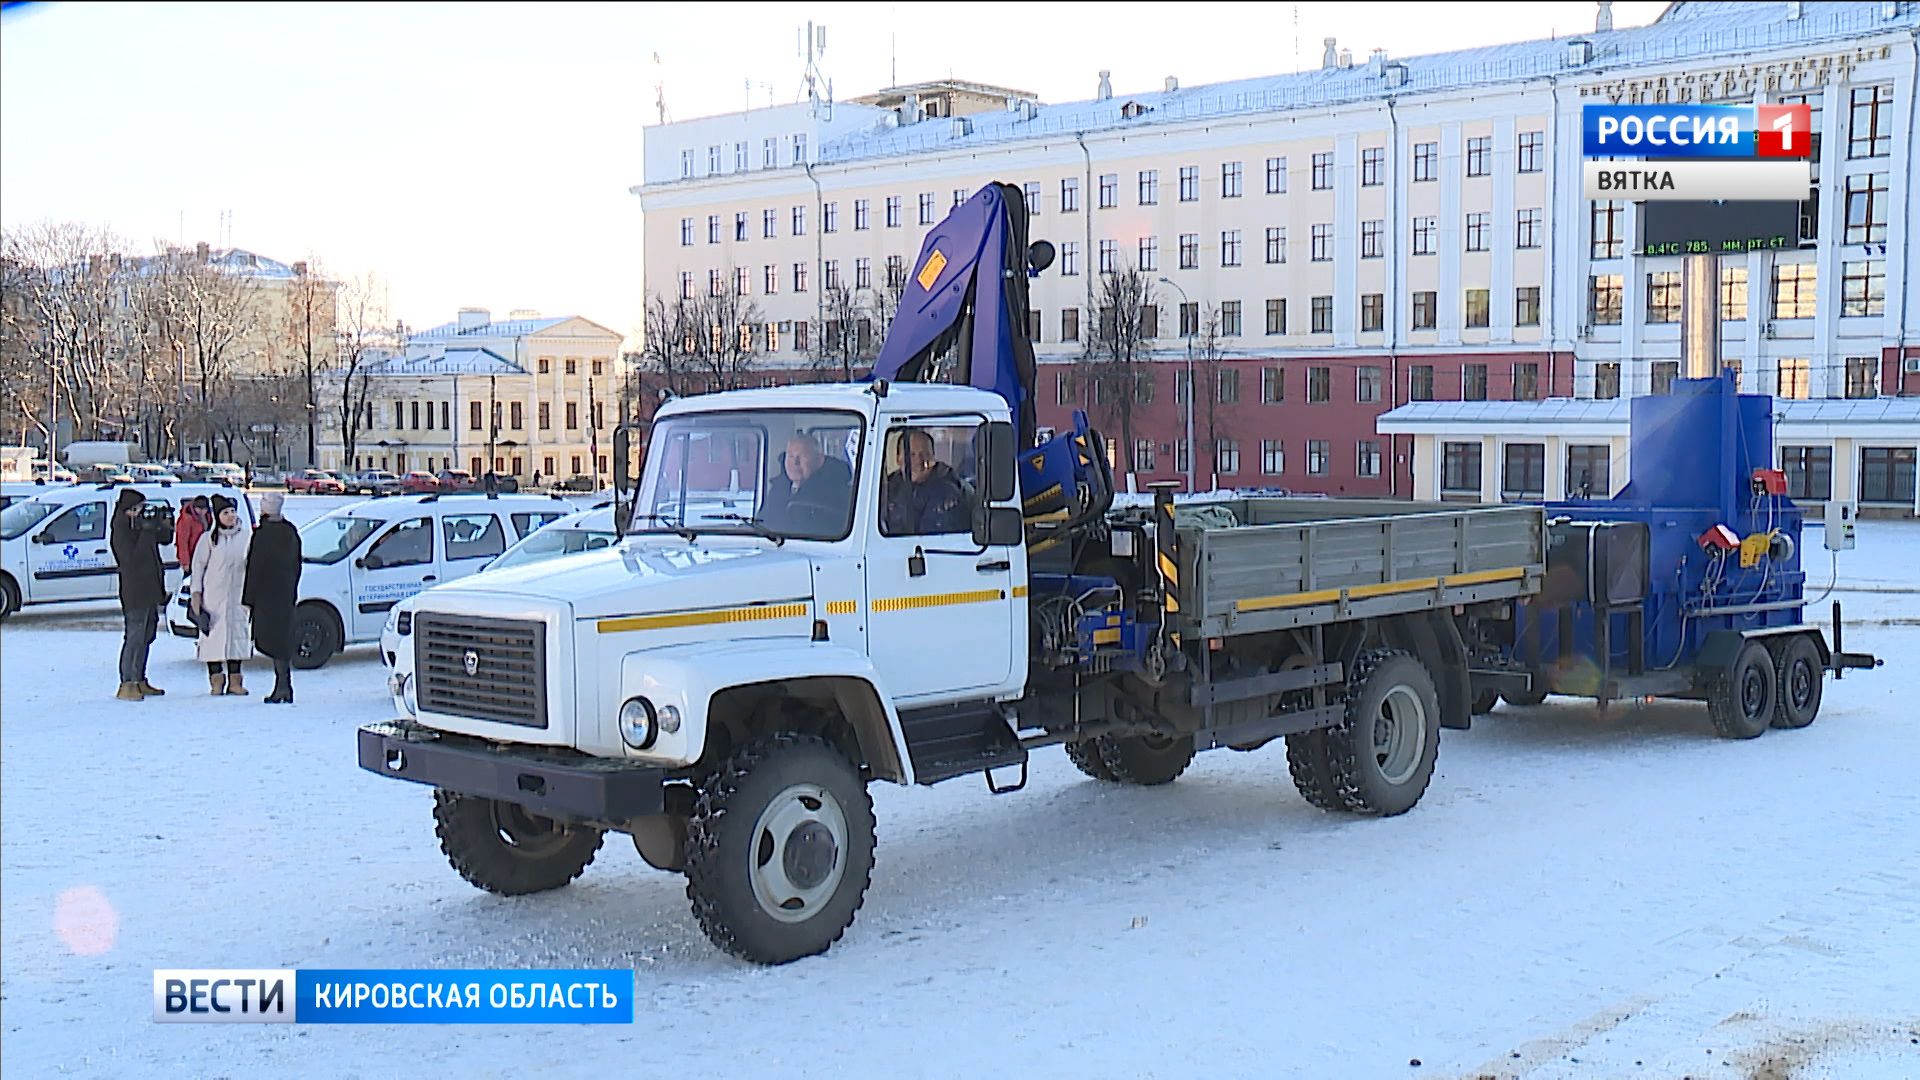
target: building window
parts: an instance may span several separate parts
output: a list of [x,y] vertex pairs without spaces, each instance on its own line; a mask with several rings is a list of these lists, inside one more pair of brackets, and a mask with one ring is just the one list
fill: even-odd
[[[694,277],[691,271],[683,271],[679,273],[680,287],[680,295],[682,300],[693,300],[695,293]],[[545,361],[543,360],[543,375],[545,372],[544,367]]]
[[683,247],[694,246],[694,218],[688,217],[680,219],[680,242]]
[[1888,156],[1891,148],[1891,137],[1895,116],[1892,108],[1893,97],[1891,84],[1870,85],[1851,89],[1851,112],[1849,128],[1849,159],[1855,159]]
[[1520,132],[1517,137],[1517,171],[1521,173],[1535,173],[1543,171],[1544,157],[1544,133],[1540,131]]
[[1878,375],[1879,363],[1876,357],[1852,357],[1845,360],[1845,382],[1844,389],[1845,397],[1849,399],[1867,399],[1878,396]]
[[1889,205],[1887,172],[1849,175],[1846,180],[1845,224],[1844,242],[1849,244],[1862,243],[1885,243]]
[[887,257],[886,270],[886,287],[893,290],[904,289],[906,282],[906,275],[903,255],[892,255]]
[[1361,296],[1360,313],[1360,331],[1381,331],[1384,326],[1384,293],[1368,293]]
[[1780,468],[1786,475],[1788,497],[1797,501],[1824,502],[1831,498],[1832,448],[1823,446],[1781,446],[1780,451]]
[[823,203],[822,216],[822,233],[831,234],[838,232],[838,201]]
[[1027,325],[1026,330],[1029,341],[1038,342],[1042,341],[1041,324],[1041,312],[1036,309],[1029,309],[1027,313]]
[[1434,366],[1429,364],[1411,366],[1409,381],[1409,401],[1434,401]]
[[890,228],[899,228],[902,224],[902,196],[887,196],[885,202],[885,227]]
[[935,224],[935,195],[931,192],[925,192],[918,195],[918,223],[923,226]]
[[1333,320],[1333,296],[1313,296],[1310,301],[1310,329],[1312,333],[1331,333]]
[[693,177],[694,155],[691,148],[681,150],[681,178],[684,179]]
[[1188,471],[1190,458],[1189,446],[1186,440],[1182,439],[1175,442],[1175,471],[1184,473]]
[[969,197],[968,189],[962,188],[955,188],[952,193],[952,208],[957,209],[967,201]]
[[1414,145],[1413,182],[1436,181],[1438,177],[1438,142],[1423,142]]
[[1284,444],[1282,440],[1262,439],[1261,444],[1261,471],[1263,475],[1276,476],[1284,474]]
[[1361,150],[1361,175],[1360,180],[1361,186],[1381,186],[1384,181],[1384,147],[1368,147]]
[[1845,262],[1842,266],[1842,315],[1847,317],[1880,316],[1884,314],[1886,273],[1884,259]]
[[1504,457],[1502,491],[1504,497],[1512,499],[1539,499],[1544,497],[1545,445],[1538,443],[1511,443],[1503,448]]
[[1596,363],[1594,369],[1594,399],[1599,400],[1612,400],[1620,397],[1620,377],[1621,369],[1618,361]]
[[1267,366],[1262,368],[1261,377],[1261,404],[1278,404],[1284,402],[1285,394],[1284,369],[1277,366]]
[[1482,444],[1478,442],[1443,442],[1442,447],[1442,491],[1448,493],[1480,493],[1482,484]]
[[602,377],[606,360],[597,358],[590,361],[590,374],[594,377]]
[[1140,170],[1137,175],[1137,194],[1138,204],[1144,206],[1158,205],[1158,175],[1157,170]]
[[823,264],[823,277],[824,287],[829,290],[841,288],[841,278],[838,260],[825,260]]
[[746,171],[748,167],[748,144],[744,141],[734,143],[735,155],[735,171],[739,172]]
[[1221,326],[1221,335],[1229,337],[1236,337],[1242,335],[1242,308],[1241,301],[1224,301],[1220,306]]
[[1117,206],[1118,173],[1101,174],[1098,181],[1099,185],[1098,192],[1099,201],[1098,205],[1100,209],[1109,209]]
[[1624,202],[1616,201],[1594,201],[1590,211],[1590,259],[1608,259],[1621,257],[1624,252],[1623,226]]
[[854,201],[854,215],[853,228],[856,232],[870,229],[870,199],[859,199]]
[[774,264],[765,264],[763,268],[763,295],[778,295],[779,267]]
[[1158,252],[1157,237],[1153,236],[1139,238],[1138,247],[1139,268],[1143,271],[1152,272],[1157,271],[1158,265]]
[[1036,182],[1023,183],[1023,192],[1025,200],[1027,213],[1030,218],[1040,216],[1040,185]]
[[1151,472],[1155,467],[1155,442],[1150,439],[1136,439],[1133,458],[1135,472]]
[[1118,249],[1117,240],[1109,239],[1103,239],[1099,241],[1098,258],[1098,268],[1100,273],[1114,273],[1117,266]]
[[1465,328],[1487,328],[1490,324],[1490,289],[1467,289],[1464,296],[1465,316]]
[[1380,475],[1381,465],[1381,444],[1375,440],[1360,440],[1357,445],[1357,475],[1362,478],[1376,478]]
[[1307,440],[1307,470],[1309,475],[1318,476],[1327,476],[1330,470],[1330,443],[1325,440]]
[[1311,190],[1332,190],[1333,161],[1333,152],[1322,152],[1311,155]]
[[1655,395],[1671,394],[1672,385],[1679,375],[1679,363],[1675,361],[1656,361],[1651,364],[1650,381],[1650,392]]
[[1540,294],[1541,290],[1539,286],[1521,286],[1515,288],[1515,326],[1538,326],[1540,322]]
[[1239,198],[1242,194],[1242,162],[1235,161],[1222,163],[1221,182],[1221,198]]
[[721,243],[721,220],[719,215],[708,215],[708,241],[709,245]]
[[1611,495],[1610,475],[1611,449],[1605,445],[1576,445],[1567,446],[1567,462],[1565,478],[1565,490],[1570,498],[1607,498]]
[[1437,219],[1431,216],[1417,217],[1413,220],[1413,255],[1431,255],[1437,253]]
[[792,269],[793,293],[804,293],[808,291],[809,264],[805,262],[795,262]]
[[1199,171],[1197,166],[1182,166],[1179,171],[1179,201],[1184,202],[1193,202],[1198,200],[1198,177]]
[[804,352],[810,349],[810,325],[807,321],[801,320],[793,323],[793,349]]
[[1332,227],[1331,223],[1313,224],[1310,230],[1310,257],[1313,262],[1331,261],[1333,257],[1332,244]]
[[478,401],[470,401],[469,430],[478,431],[483,428],[483,404]]
[[776,209],[768,208],[763,211],[763,238],[770,239],[777,237],[777,230],[778,214]]
[[1313,404],[1328,403],[1331,398],[1331,368],[1327,366],[1309,366],[1308,371],[1308,403]]
[[1647,320],[1649,324],[1677,323],[1680,319],[1682,287],[1680,271],[1660,271],[1647,274]]
[[1384,244],[1385,224],[1384,220],[1376,219],[1361,222],[1361,232],[1360,255],[1363,259],[1380,258],[1384,256]]
[[708,175],[718,175],[721,170],[721,148],[717,145],[710,145],[708,159]]
[[[1155,304],[1147,304],[1140,307],[1139,318],[1139,326],[1141,337],[1148,339],[1159,337],[1158,315],[1159,306]],[[1143,402],[1151,400],[1150,384]]]
[[1226,230],[1221,233],[1221,267],[1236,267],[1241,265],[1241,230]]
[[1383,369],[1377,366],[1366,365],[1356,368],[1356,402],[1361,404],[1376,403],[1381,400],[1382,378]]
[[1466,176],[1470,178],[1490,176],[1491,171],[1491,144],[1492,140],[1490,136],[1469,137],[1466,148]]
[[1604,275],[1591,275],[1589,279],[1589,322],[1593,325],[1617,325],[1621,323],[1623,300],[1623,276],[1616,274]]
[[1266,194],[1281,194],[1287,191],[1286,174],[1286,157],[1270,157],[1266,159]]
[[564,363],[564,374],[568,377],[575,377],[578,373],[578,357],[567,357]]
[[1061,332],[1060,341],[1065,342],[1076,342],[1080,340],[1079,329],[1079,322],[1080,312],[1078,308],[1064,308],[1061,313]]
[[1773,269],[1772,294],[1772,318],[1780,319],[1814,318],[1816,311],[1817,266],[1810,263],[1776,263]]
[[1412,330],[1431,330],[1435,328],[1437,319],[1437,291],[1417,291],[1412,294]]
[[550,402],[542,401],[537,404],[537,419],[539,429],[544,431],[551,429],[551,413]]
[[1286,333],[1286,300],[1282,298],[1270,298],[1265,301],[1265,319],[1266,333],[1270,335],[1277,335]]
[[1745,267],[1723,266],[1721,272],[1720,314],[1723,321],[1743,321],[1747,318],[1748,300],[1748,273]]
[[738,296],[745,296],[750,294],[750,270],[746,267],[736,267],[734,271],[734,294]]
[[1859,498],[1862,503],[1890,503],[1911,506],[1915,498],[1916,449],[1909,447],[1866,447],[1861,450],[1860,467]]
[[744,242],[748,240],[748,214],[743,211],[736,213],[736,217],[734,234],[736,242]]
[[1061,244],[1062,276],[1077,276],[1080,272],[1080,242],[1070,241]]
[[1524,361],[1515,363],[1513,374],[1513,401],[1536,401],[1540,399],[1539,376],[1539,366],[1537,362]]
[[1191,385],[1191,372],[1187,370],[1176,370],[1174,374],[1174,395],[1176,403],[1183,404],[1189,400]]
[[1466,252],[1484,252],[1489,250],[1490,238],[1490,212],[1470,212],[1466,217]]
[[724,272],[716,267],[709,270],[709,296],[718,297],[724,295],[726,289]]
[[1079,208],[1079,177],[1068,177],[1061,180],[1061,213],[1068,213],[1077,212]]
[[807,137],[803,134],[795,134],[793,138],[793,165],[803,165],[807,160]]
[[870,289],[872,286],[871,259],[863,257],[855,259],[855,281],[854,288],[859,289]]
[[1807,358],[1781,358],[1777,360],[1776,396],[1784,399],[1805,400],[1810,397],[1810,364]]
[[1267,264],[1284,264],[1286,260],[1285,256],[1286,244],[1286,231],[1284,227],[1268,227],[1265,231],[1266,259]]
[[524,410],[522,402],[516,401],[509,404],[509,427],[514,430],[521,430],[524,425]]
[[1462,388],[1461,401],[1488,401],[1488,369],[1486,363],[1469,363],[1462,366]]
[[1516,216],[1515,245],[1517,249],[1535,249],[1541,246],[1541,234],[1543,211],[1538,207],[1518,210]]
[[1239,472],[1240,454],[1238,440],[1223,438],[1216,443],[1216,472],[1224,474],[1235,474]]

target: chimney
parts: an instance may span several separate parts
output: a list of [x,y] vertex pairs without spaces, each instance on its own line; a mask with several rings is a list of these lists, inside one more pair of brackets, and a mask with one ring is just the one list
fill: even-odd
[[1401,62],[1392,62],[1385,65],[1385,73],[1387,84],[1390,88],[1398,88],[1406,85],[1409,75],[1409,70],[1406,64]]
[[916,92],[905,96],[901,111],[901,124],[906,125],[917,123],[923,118],[919,96]]
[[205,264],[209,259],[210,255],[210,245],[203,241],[196,244],[195,254],[198,261]]
[[1601,33],[1611,32],[1614,28],[1613,19],[1610,0],[1599,0],[1595,31]]
[[1353,63],[1351,50],[1347,48],[1341,48],[1339,52],[1339,61],[1338,66],[1342,69],[1352,69]]
[[973,128],[971,119],[966,117],[956,117],[951,119],[951,137],[958,138],[971,136]]
[[1167,76],[1165,82],[1165,93],[1171,93],[1176,92],[1179,88],[1178,78],[1171,76]]
[[1787,5],[1787,19],[1790,21],[1796,21],[1802,18],[1803,14],[1803,4],[1797,0],[1790,0]]
[[1322,70],[1333,70],[1338,64],[1338,55],[1336,38],[1331,37],[1323,39],[1325,49],[1322,60]]
[[1567,47],[1566,62],[1568,67],[1579,67],[1584,65],[1592,59],[1592,48],[1591,43],[1583,39],[1573,39],[1568,42]]
[[1112,93],[1109,70],[1100,70],[1099,75],[1099,81],[1095,100],[1102,101],[1111,99]]
[[1384,76],[1387,60],[1387,52],[1383,49],[1377,48],[1372,51],[1369,62],[1370,73],[1376,77]]
[[460,308],[457,319],[457,328],[459,333],[465,333],[483,329],[489,325],[491,321],[490,313],[488,309],[474,307]]

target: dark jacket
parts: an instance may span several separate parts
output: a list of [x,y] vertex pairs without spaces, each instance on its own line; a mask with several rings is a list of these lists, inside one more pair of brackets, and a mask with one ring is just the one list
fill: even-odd
[[292,660],[291,629],[302,567],[300,539],[294,527],[282,518],[271,518],[262,521],[252,534],[241,601],[250,609],[254,645],[262,654],[278,660]]
[[109,531],[111,548],[116,562],[120,601],[124,610],[165,606],[167,599],[163,563],[160,555],[161,537],[139,529],[126,512],[145,502],[144,495],[130,489],[123,489],[118,496]]
[[[852,498],[852,474],[845,462],[827,455],[813,474],[795,486],[783,472],[777,474],[769,485],[769,490],[762,516],[776,527],[795,528],[819,527],[841,528]],[[832,521],[794,521],[787,508],[794,501],[827,508],[836,516]],[[801,512],[817,514],[818,510]]]
[[971,528],[968,500],[958,476],[947,464],[937,462],[926,480],[916,485],[903,472],[888,476],[883,510],[885,530],[891,535],[924,535],[965,532]]

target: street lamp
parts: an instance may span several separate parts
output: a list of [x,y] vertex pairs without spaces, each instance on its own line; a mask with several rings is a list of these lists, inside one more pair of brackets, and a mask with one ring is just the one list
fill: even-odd
[[1185,437],[1187,452],[1186,484],[1189,495],[1195,491],[1195,481],[1194,408],[1195,388],[1193,362],[1193,336],[1184,319],[1184,308],[1190,304],[1182,286],[1163,276],[1157,279],[1162,284],[1172,288],[1180,293],[1182,304],[1182,335],[1186,342],[1186,364],[1187,384],[1185,426]]

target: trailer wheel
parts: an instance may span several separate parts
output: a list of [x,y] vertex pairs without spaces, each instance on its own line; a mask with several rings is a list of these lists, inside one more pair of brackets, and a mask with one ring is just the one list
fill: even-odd
[[1185,770],[1195,754],[1192,736],[1135,735],[1131,736],[1103,736],[1095,740],[1101,757],[1113,780],[1122,784],[1155,786],[1171,782]]
[[1068,742],[1064,746],[1068,759],[1086,776],[1099,781],[1114,782],[1116,778],[1106,764],[1095,739],[1088,739]]
[[601,829],[564,825],[513,804],[435,789],[434,816],[441,849],[461,878],[486,891],[510,897],[559,889],[578,877],[592,862],[604,839]]
[[1501,699],[1500,691],[1493,690],[1486,690],[1480,692],[1474,699],[1471,710],[1473,715],[1486,715],[1491,713]]
[[1808,636],[1798,635],[1787,640],[1774,658],[1778,670],[1777,705],[1770,726],[1782,729],[1797,729],[1807,727],[1816,717],[1822,700],[1824,671],[1818,649]]
[[1546,691],[1538,689],[1530,689],[1523,691],[1499,691],[1499,697],[1511,705],[1518,707],[1530,707],[1537,706],[1543,703],[1548,695]]
[[1707,698],[1713,725],[1719,735],[1726,738],[1751,739],[1763,734],[1773,721],[1778,693],[1778,679],[1771,653],[1760,641],[1748,640],[1742,646],[1727,670],[1713,679],[1708,686]]
[[700,782],[686,849],[687,894],[702,931],[722,950],[753,963],[781,964],[826,951],[850,926],[869,886],[875,847],[875,824],[870,797],[855,765],[820,736],[779,733],[743,745]]
[[1328,811],[1343,811],[1348,809],[1341,797],[1328,760],[1327,734],[1324,729],[1286,735],[1287,759],[1290,774],[1297,791],[1311,806]]
[[1403,650],[1378,650],[1362,655],[1354,666],[1348,684],[1348,702],[1344,719],[1326,731],[1329,769],[1347,809],[1366,814],[1393,816],[1408,811],[1420,800],[1434,772],[1440,735],[1440,708],[1433,680],[1424,665]]

